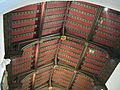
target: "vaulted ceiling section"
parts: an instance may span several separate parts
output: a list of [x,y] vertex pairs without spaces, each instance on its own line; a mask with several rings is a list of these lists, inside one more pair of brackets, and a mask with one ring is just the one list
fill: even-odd
[[9,86],[10,90],[100,90],[107,90],[105,84],[106,82],[117,65],[119,61],[120,55],[120,13],[116,11],[110,9],[106,10],[104,7],[81,1],[66,1],[62,2],[62,1],[57,2],[53,1],[54,2],[44,2],[26,6],[15,10],[5,14],[4,17],[4,25],[5,47],[5,58],[11,58],[11,64],[7,66],[7,70],[9,74],[8,80],[9,82]]

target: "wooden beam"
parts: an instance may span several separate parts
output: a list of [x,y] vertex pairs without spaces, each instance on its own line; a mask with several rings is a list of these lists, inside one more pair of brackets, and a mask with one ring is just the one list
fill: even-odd
[[75,79],[77,75],[77,71],[74,71],[74,73],[70,82],[67,88],[67,90],[70,90]]
[[89,44],[88,42],[85,42],[85,45],[82,51],[81,57],[80,60],[79,59],[76,67],[76,70],[79,70],[80,67],[83,62],[83,59],[87,49]]
[[34,65],[34,69],[38,68],[37,67],[38,54],[39,50],[38,52],[39,48],[39,43],[36,43],[35,46],[35,52]]
[[58,44],[56,50],[55,57],[54,61],[55,65],[58,65],[58,55],[61,43],[61,38],[58,42]]
[[12,56],[9,56],[10,52],[8,52],[12,47],[10,46],[12,46],[10,41],[11,41],[12,36],[10,34],[12,30],[12,26],[11,28],[12,22],[12,13],[6,13],[8,14],[4,14],[3,19],[3,21],[4,25],[3,23],[4,27],[4,35],[5,49],[5,58],[10,58]]
[[34,72],[32,76],[32,90],[34,90],[35,82],[36,72]]
[[65,13],[64,18],[63,26],[62,27],[62,36],[66,35],[65,34],[65,24],[66,24],[65,20],[67,20],[67,14],[69,14],[69,8],[71,4],[71,1],[68,1],[67,4]]
[[[56,66],[58,63],[58,54],[61,43],[61,40],[59,40],[56,52],[55,59],[54,60]],[[68,8],[70,4],[70,2],[68,2],[67,5],[64,17],[64,20],[68,19],[67,18],[67,16],[66,16],[68,13]],[[64,25],[65,27],[65,22],[63,22],[62,30],[61,34],[62,32],[62,36],[64,36],[65,30]]]
[[[61,43],[61,40],[59,40],[58,46],[56,52],[55,58],[54,62],[55,60],[55,65],[59,64],[58,63],[58,59],[57,61],[58,57],[58,54]],[[68,9],[71,3],[69,2],[67,2],[67,5],[64,17],[64,21],[67,19]],[[65,27],[66,22],[63,22],[62,26],[63,24],[62,29],[62,33],[61,31],[62,35],[61,37],[65,35],[65,30],[64,25]]]
[[[34,67],[35,71],[37,71],[38,60],[38,56],[40,52],[39,47],[40,49],[40,41],[42,37],[42,33],[43,21],[43,16],[45,8],[45,2],[43,2],[39,5],[41,5],[40,10],[41,11],[40,16],[40,23],[39,21],[40,27],[39,25],[38,32],[39,32],[37,37],[39,38],[36,44],[35,45],[35,54],[34,63]],[[32,86],[32,90],[36,89],[34,88],[35,86],[35,80],[36,72],[33,74]]]
[[41,40],[42,35],[42,31],[43,25],[44,17],[43,17],[45,13],[45,4],[46,6],[45,2],[43,2],[39,5],[41,5],[40,12],[41,12],[40,15],[40,20],[39,25],[40,25],[38,29],[39,35],[38,33],[38,38],[40,38]]
[[97,23],[98,25],[98,21],[103,10],[103,7],[99,7],[95,16],[94,22],[93,23],[91,27],[91,30],[89,31],[91,31],[87,39],[87,41],[88,41],[92,40],[95,33],[96,28],[95,30]]
[[49,87],[52,87],[52,79],[54,71],[54,67],[51,71],[49,79],[49,85],[48,83]]

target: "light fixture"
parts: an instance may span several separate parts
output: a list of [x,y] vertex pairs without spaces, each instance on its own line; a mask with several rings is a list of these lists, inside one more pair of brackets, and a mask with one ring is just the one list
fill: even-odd
[[95,51],[93,49],[89,49],[89,53],[93,54]]
[[66,36],[61,36],[61,40],[63,41],[66,40]]
[[54,87],[49,87],[48,90],[52,90],[53,88]]
[[108,11],[108,8],[104,8],[104,11]]
[[103,20],[101,20],[100,22],[102,25],[103,21]]

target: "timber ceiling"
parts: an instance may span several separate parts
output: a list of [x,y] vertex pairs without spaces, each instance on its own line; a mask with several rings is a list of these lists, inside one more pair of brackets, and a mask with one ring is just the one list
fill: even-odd
[[4,25],[5,47],[5,58],[9,58],[12,60],[10,65],[7,68],[9,75],[8,79],[9,81],[10,90],[97,90],[106,89],[105,84],[106,82],[117,65],[120,54],[119,50],[120,46],[120,13],[116,11],[109,9],[105,11],[104,7],[81,1],[66,1],[62,2],[62,1],[57,2],[53,1],[54,2],[44,2],[26,6],[15,10],[8,13],[4,15]]

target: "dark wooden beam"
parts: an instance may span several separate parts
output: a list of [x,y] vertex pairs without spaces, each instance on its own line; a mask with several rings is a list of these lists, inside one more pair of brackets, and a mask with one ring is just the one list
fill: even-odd
[[67,18],[67,14],[69,14],[69,8],[71,4],[71,1],[68,1],[67,4],[65,12],[63,25],[62,28],[62,36],[66,35],[65,34],[65,26]]
[[18,42],[18,48],[17,46],[18,50],[20,50],[25,46],[31,44],[29,43],[33,43],[39,40],[37,39],[39,38],[34,38],[36,39],[25,40],[24,42],[22,41]]
[[37,67],[38,54],[39,50],[39,43],[36,43],[35,46],[35,56],[33,62],[34,60],[34,66],[33,64],[35,70]]
[[[12,27],[11,26],[12,26],[12,13],[8,13],[3,15],[3,22],[4,24],[3,25],[4,25],[4,43],[5,43],[5,54],[7,54],[7,55],[5,55],[7,57],[7,55],[10,54],[8,52],[11,49],[11,42],[10,41],[11,41],[11,38],[12,38],[10,34],[12,30]],[[8,54],[7,54],[8,53]]]
[[12,88],[13,84],[12,83],[13,77],[11,73],[12,73],[12,66],[11,62],[8,66],[7,64],[6,70],[7,68],[8,76],[8,81],[9,89],[12,90],[13,90],[13,86]]
[[104,84],[97,84],[99,85],[95,85],[93,88],[93,89],[98,90],[108,90],[107,86]]
[[44,18],[43,16],[45,13],[45,4],[46,6],[45,2],[43,2],[39,5],[41,6],[40,9],[41,14],[40,12],[40,18],[39,25],[40,25],[38,29],[38,34],[37,38],[38,36],[38,41],[36,45],[35,43],[35,58],[34,63],[34,67],[37,71],[38,60],[38,56],[40,52],[39,48],[40,50],[40,46],[42,35],[42,31]]
[[45,12],[46,6],[45,8],[46,3],[44,2],[43,2],[39,5],[41,5],[40,10],[41,14],[40,12],[40,18],[39,25],[40,25],[38,29],[38,34],[39,32],[38,37],[40,40],[42,36],[42,32],[44,21],[44,17],[45,19],[44,14],[45,16]]
[[87,39],[87,41],[88,41],[92,40],[95,33],[95,30],[97,29],[95,29],[98,23],[98,21],[103,10],[103,7],[99,7],[95,16],[94,22],[92,24],[90,31],[91,31]]
[[36,72],[34,72],[32,76],[32,90],[34,90],[35,82]]
[[52,87],[52,79],[54,71],[54,67],[51,71],[49,78],[49,82],[48,86],[51,87]]
[[14,58],[21,57],[22,55],[22,51],[9,50],[8,50],[7,54],[6,52],[4,57],[5,59]]
[[64,41],[65,39],[66,41],[66,36],[63,35],[65,35],[65,28],[64,27],[66,23],[65,21],[67,18],[67,16],[70,4],[72,3],[68,1],[67,4],[67,5],[64,16],[64,21],[62,25],[63,25],[62,28],[62,32],[61,33],[62,35],[60,40],[59,40],[56,52],[55,58],[54,61],[56,66],[58,63],[58,54],[61,43],[61,40],[63,40],[64,36],[65,37]]
[[54,61],[54,64],[57,65],[58,65],[58,54],[61,42],[60,44],[60,40],[59,40],[56,50]]
[[75,79],[77,75],[77,71],[74,71],[74,73],[70,82],[67,88],[67,90],[70,90]]
[[84,58],[84,56],[88,47],[89,43],[87,42],[85,42],[85,45],[82,51],[82,53],[80,59],[81,60],[78,60],[76,68],[76,70],[80,70],[79,69],[83,62]]

